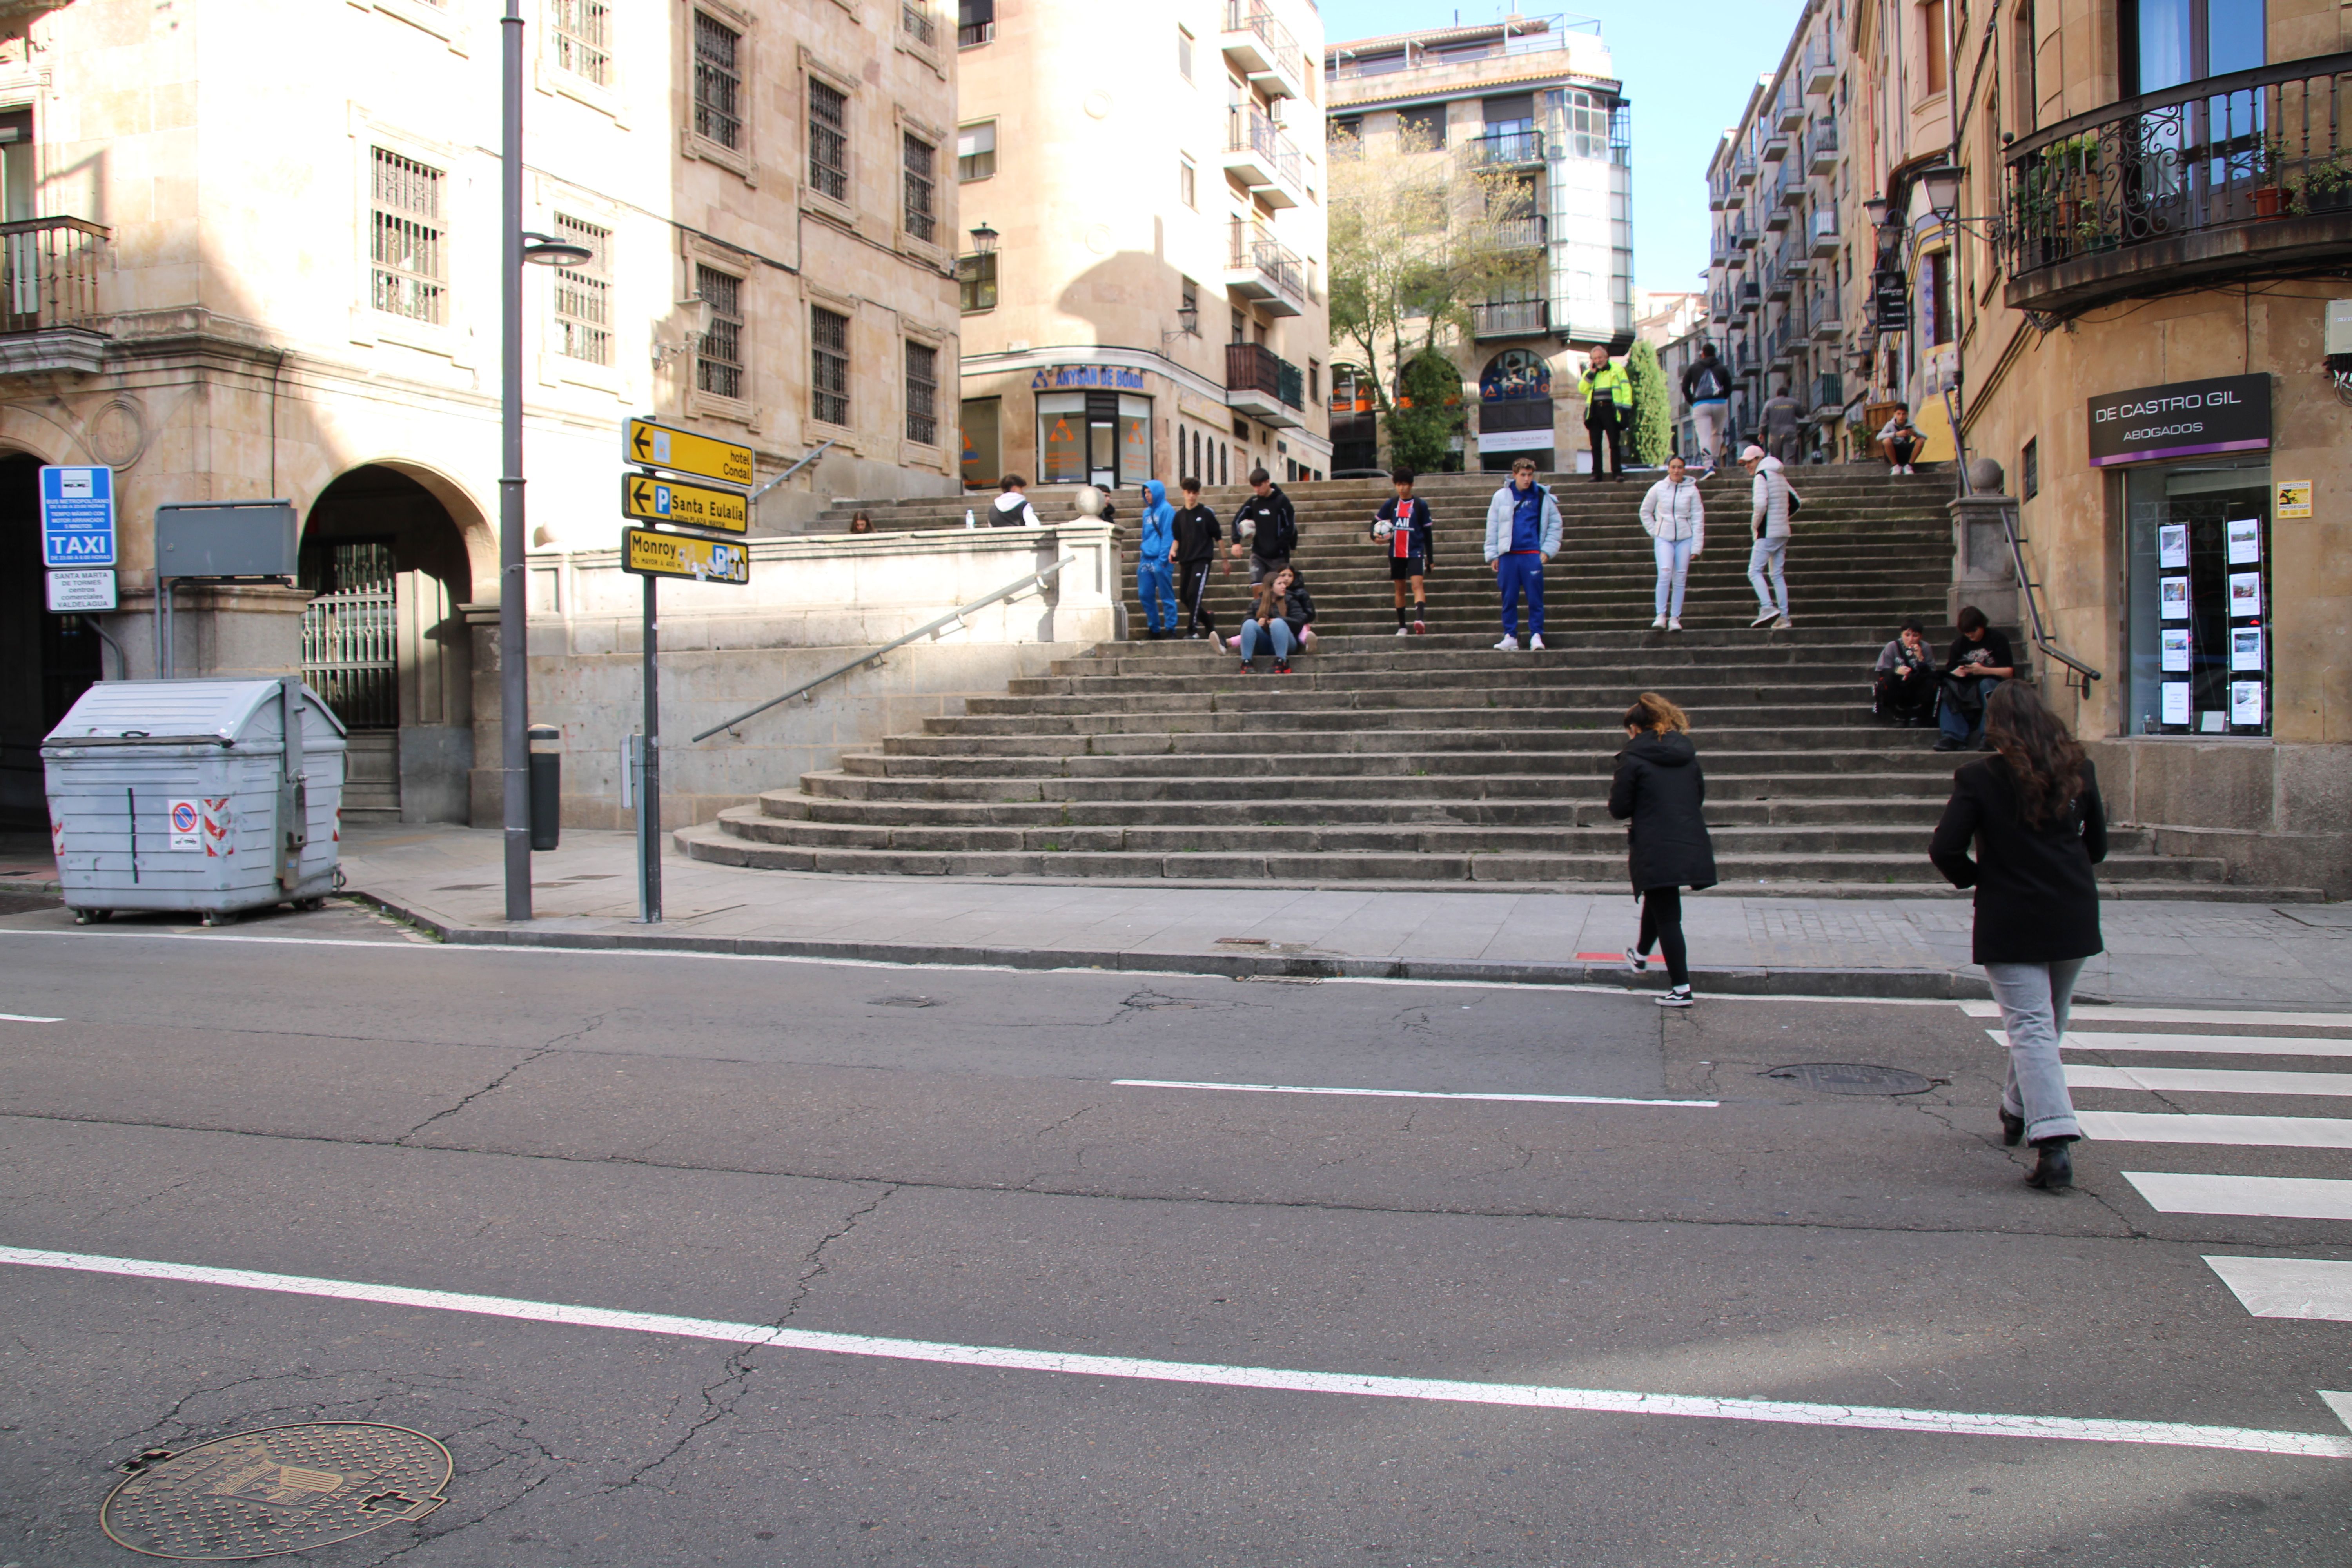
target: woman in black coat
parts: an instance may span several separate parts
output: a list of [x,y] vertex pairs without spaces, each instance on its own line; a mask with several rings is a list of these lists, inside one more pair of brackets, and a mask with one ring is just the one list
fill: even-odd
[[2067,1089],[2060,1054],[2073,992],[2085,960],[2102,951],[2097,888],[2092,868],[2107,852],[2106,823],[2093,765],[2063,723],[2044,707],[2032,689],[2014,680],[2001,682],[1986,700],[1986,737],[1997,754],[1963,766],[1930,845],[1930,859],[1955,887],[1975,889],[1973,957],[1987,971],[2009,1037],[2010,1060],[2000,1110],[2005,1145],[2029,1140],[2040,1155],[2029,1183],[2048,1190],[2072,1184],[2070,1145],[2083,1135]]
[[1661,1006],[1686,1007],[1692,1005],[1686,948],[1681,926],[1680,890],[1710,887],[1717,881],[1711,842],[1702,814],[1706,787],[1684,710],[1656,693],[1644,692],[1622,717],[1630,744],[1619,754],[1608,807],[1613,818],[1629,819],[1629,870],[1633,887],[1643,902],[1639,937],[1625,955],[1632,973],[1643,973],[1652,943],[1659,945],[1668,971],[1669,989],[1655,999]]

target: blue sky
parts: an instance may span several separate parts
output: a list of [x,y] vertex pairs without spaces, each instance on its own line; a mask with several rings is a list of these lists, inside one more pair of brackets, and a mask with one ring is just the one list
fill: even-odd
[[[1706,164],[1721,131],[1736,119],[1758,74],[1773,68],[1803,7],[1802,0],[1622,0],[1570,10],[1599,18],[1633,109],[1635,287],[1654,290],[1694,289],[1708,258],[1709,222],[1704,183]],[[1326,37],[1335,40],[1453,25],[1456,7],[1426,0],[1320,0]],[[1506,7],[1472,3],[1458,11],[1465,24],[1499,19]],[[1525,5],[1525,16],[1554,15],[1541,5]]]

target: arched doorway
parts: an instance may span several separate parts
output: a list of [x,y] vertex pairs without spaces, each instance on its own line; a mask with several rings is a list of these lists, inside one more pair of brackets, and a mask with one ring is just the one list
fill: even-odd
[[39,458],[20,453],[0,454],[0,827],[12,831],[45,831],[47,817],[40,742],[100,674],[100,639],[84,617],[47,613],[38,496]]
[[1549,366],[1540,352],[1516,348],[1503,351],[1490,359],[1480,375],[1479,441],[1482,470],[1507,471],[1521,456],[1534,458],[1540,471],[1554,468],[1554,415]]
[[458,607],[468,595],[472,574],[464,536],[446,507],[415,479],[384,465],[368,465],[341,475],[320,494],[306,521],[300,559],[301,584],[315,595],[304,616],[303,674],[350,728],[343,816],[352,822],[467,821],[472,756],[470,642]]

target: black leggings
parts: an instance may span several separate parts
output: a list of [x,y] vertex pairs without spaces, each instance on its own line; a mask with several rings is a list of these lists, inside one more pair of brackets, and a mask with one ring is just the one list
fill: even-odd
[[1681,925],[1680,887],[1661,887],[1646,889],[1642,896],[1642,911],[1636,952],[1646,956],[1654,942],[1661,949],[1672,984],[1684,985],[1689,983],[1686,947]]

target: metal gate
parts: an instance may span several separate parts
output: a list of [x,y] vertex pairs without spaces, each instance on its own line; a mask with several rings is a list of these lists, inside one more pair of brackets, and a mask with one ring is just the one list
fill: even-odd
[[399,725],[395,582],[392,547],[383,542],[337,542],[310,564],[314,596],[305,611],[302,632],[302,661],[305,679],[351,730],[395,730]]

